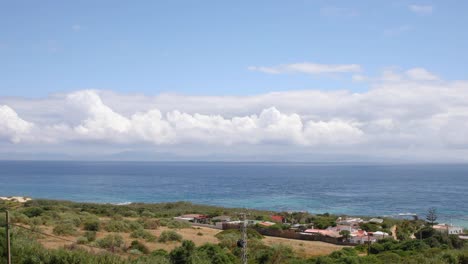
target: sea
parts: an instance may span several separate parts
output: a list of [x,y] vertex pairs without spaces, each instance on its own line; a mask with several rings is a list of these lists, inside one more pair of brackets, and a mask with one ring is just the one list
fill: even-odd
[[450,223],[468,228],[468,164],[372,164],[342,163],[291,163],[209,162],[126,162],[54,161],[0,161],[0,196],[28,196],[34,198],[40,198],[103,203],[124,204],[134,202],[156,203],[161,202],[189,201],[194,203],[251,209],[263,209],[279,211],[307,211],[311,213],[329,213],[359,216],[397,216],[408,213],[416,214],[423,218],[429,208],[436,207],[439,217],[438,222]]

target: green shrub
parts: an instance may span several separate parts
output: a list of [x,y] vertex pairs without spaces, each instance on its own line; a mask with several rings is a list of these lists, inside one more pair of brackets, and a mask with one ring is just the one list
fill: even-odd
[[128,224],[130,230],[132,231],[140,229],[143,229],[144,228],[142,224],[137,221],[130,221],[126,220],[126,221]]
[[128,232],[131,230],[130,227],[126,221],[122,220],[109,220],[105,225],[104,229],[109,232]]
[[99,231],[100,229],[100,223],[99,219],[95,218],[88,218],[84,220],[83,226],[84,230],[91,231]]
[[142,218],[138,220],[138,224],[139,222],[143,227],[145,229],[157,229],[159,226],[160,225],[159,220],[155,219],[146,218]]
[[45,223],[43,218],[38,216],[39,217],[35,217],[29,218],[29,224],[34,225],[44,225]]
[[151,252],[152,257],[153,256],[168,256],[169,253],[166,250],[162,249],[158,249]]
[[190,223],[183,221],[179,221],[172,219],[171,219],[164,218],[159,221],[161,226],[165,226],[172,229],[176,229],[189,228],[191,227]]
[[137,250],[145,254],[147,254],[149,253],[149,249],[142,243],[137,240],[133,240],[130,245],[129,250]]
[[53,233],[57,235],[66,235],[71,236],[76,234],[76,230],[75,226],[69,223],[64,223],[56,225],[53,229]]
[[14,223],[30,224],[30,219],[27,215],[17,212],[13,212],[13,213],[10,218],[10,221]]
[[86,231],[84,234],[84,235],[89,242],[95,241],[96,239],[96,232],[94,231]]
[[[227,236],[233,235],[237,236],[239,239],[241,235],[239,230],[235,229],[228,229],[230,230],[225,230],[215,235],[218,239],[223,239],[224,236],[229,235]],[[248,228],[247,231],[247,235],[249,239],[262,239],[264,238],[259,232],[254,229],[250,228]]]
[[155,217],[155,214],[147,210],[143,210],[145,211],[142,211],[140,215],[141,215],[141,217],[151,218]]
[[42,208],[38,207],[27,207],[21,212],[28,217],[34,217],[41,216],[44,212],[44,210]]
[[62,223],[68,223],[74,225],[75,227],[79,227],[81,224],[81,218],[77,215],[73,213],[63,213],[59,214],[59,222]]
[[109,234],[103,238],[96,241],[96,245],[102,248],[109,249],[113,249],[121,247],[124,243],[123,237],[117,234]]
[[160,236],[158,240],[158,242],[160,242],[164,243],[170,241],[182,241],[182,236],[176,232],[171,230],[166,230],[168,231],[163,231]]
[[85,237],[78,237],[77,240],[77,244],[87,244],[89,242],[87,238]]
[[150,242],[156,241],[156,236],[155,236],[148,231],[143,229],[138,229],[134,231],[130,234],[130,237],[135,238],[142,238]]

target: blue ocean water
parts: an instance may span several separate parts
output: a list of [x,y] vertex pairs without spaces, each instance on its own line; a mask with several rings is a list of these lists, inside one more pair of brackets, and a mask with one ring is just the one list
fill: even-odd
[[436,207],[440,215],[440,221],[451,222],[468,227],[468,165],[400,165],[282,163],[162,162],[102,162],[38,161],[0,161],[0,196],[17,195],[43,198],[106,203],[179,201],[183,200],[203,204],[277,210],[296,210],[317,213],[327,212],[341,214],[379,216],[410,212],[424,215],[429,207]]

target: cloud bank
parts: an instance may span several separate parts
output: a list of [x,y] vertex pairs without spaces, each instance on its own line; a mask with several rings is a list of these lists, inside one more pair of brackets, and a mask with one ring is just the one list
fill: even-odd
[[21,150],[39,152],[52,149],[56,151],[71,152],[69,145],[74,145],[73,151],[88,149],[113,152],[123,149],[133,151],[153,149],[179,155],[194,156],[210,153],[223,153],[227,155],[245,156],[246,152],[257,155],[271,154],[271,150],[291,156],[292,161],[298,154],[312,153],[319,156],[323,154],[357,156],[401,157],[413,160],[447,160],[455,158],[464,161],[468,150],[468,81],[446,81],[421,67],[404,71],[386,70],[377,78],[363,76],[359,80],[370,84],[369,91],[357,93],[346,90],[332,91],[311,90],[276,92],[247,96],[195,96],[172,94],[149,96],[138,94],[120,94],[109,91],[81,90],[66,94],[57,94],[41,99],[13,98],[0,98],[0,145],[5,152]]
[[421,5],[413,4],[408,6],[409,10],[417,14],[422,15],[428,15],[432,14],[434,9],[433,6],[429,5]]
[[268,67],[264,66],[251,66],[247,68],[251,71],[257,71],[269,74],[297,73],[310,74],[316,75],[320,74],[341,73],[357,72],[361,71],[361,66],[357,64],[321,64],[307,62],[288,64]]

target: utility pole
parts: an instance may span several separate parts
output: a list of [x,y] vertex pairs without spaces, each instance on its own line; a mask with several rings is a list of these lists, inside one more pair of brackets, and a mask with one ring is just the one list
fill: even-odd
[[9,211],[6,211],[6,247],[7,253],[6,251],[7,257],[7,264],[11,264],[11,255],[10,238],[10,226]]
[[242,254],[241,258],[242,262],[242,264],[247,264],[247,239],[248,241],[247,232],[247,221],[245,212],[240,214],[242,222],[241,222],[240,228],[241,226],[241,238]]

